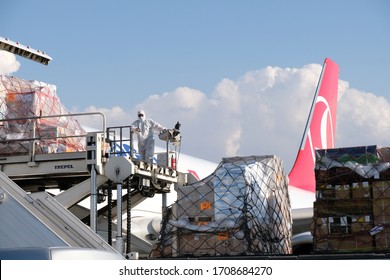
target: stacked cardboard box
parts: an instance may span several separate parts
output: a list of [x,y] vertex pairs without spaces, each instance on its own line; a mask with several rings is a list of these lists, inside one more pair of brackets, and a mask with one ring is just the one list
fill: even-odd
[[316,179],[316,200],[314,204],[313,234],[314,240],[314,252],[319,253],[350,252],[373,252],[390,250],[390,181],[389,170],[390,166],[388,154],[390,148],[379,148],[375,146],[362,146],[345,148],[322,150],[317,150],[315,171]]
[[253,156],[243,157],[225,158],[213,174],[198,182],[187,186],[180,187],[178,191],[178,200],[165,217],[160,235],[160,239],[152,252],[151,257],[204,256],[274,254],[291,254],[291,232],[292,224],[287,182],[283,169],[281,159],[274,156]]
[[377,181],[373,183],[373,213],[375,220],[375,227],[372,232],[375,237],[375,247],[377,251],[390,251],[390,177],[386,176],[382,176],[381,180]]
[[[60,115],[70,114],[61,103],[56,93],[56,86],[36,81],[28,81],[14,77],[9,77],[0,75],[0,116],[3,121],[0,127],[0,156],[28,154],[32,146],[31,141],[35,138],[35,147],[36,153],[46,153],[76,151],[85,151],[85,137],[77,137],[85,135],[85,131],[77,121],[69,116],[58,117]],[[48,116],[57,116],[55,117],[45,118]]]

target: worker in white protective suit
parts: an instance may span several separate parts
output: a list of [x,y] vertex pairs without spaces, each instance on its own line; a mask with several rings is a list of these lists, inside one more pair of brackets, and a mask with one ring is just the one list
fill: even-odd
[[162,132],[167,129],[161,125],[157,122],[151,119],[147,119],[144,111],[139,109],[138,114],[138,119],[133,122],[131,126],[131,131],[136,133],[138,137],[138,151],[141,157],[141,160],[149,162],[153,162],[155,143],[154,136],[154,132]]

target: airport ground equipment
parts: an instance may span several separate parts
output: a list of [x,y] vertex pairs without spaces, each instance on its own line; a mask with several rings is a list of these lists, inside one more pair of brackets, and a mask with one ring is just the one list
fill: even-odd
[[[102,117],[102,129],[83,135],[53,136],[50,143],[69,137],[85,138],[85,151],[62,151],[57,152],[53,149],[35,149],[42,143],[49,140],[35,132],[36,128],[32,126],[30,137],[19,139],[2,139],[0,144],[4,147],[8,145],[23,146],[22,150],[17,149],[17,154],[6,153],[0,156],[0,168],[5,178],[13,181],[12,187],[25,196],[41,205],[41,201],[56,205],[55,220],[62,221],[61,216],[73,215],[91,227],[92,232],[100,234],[106,238],[108,244],[112,245],[112,232],[117,234],[115,239],[117,251],[124,255],[124,244],[126,244],[126,254],[130,253],[132,241],[134,248],[151,249],[151,245],[131,234],[131,208],[137,205],[144,200],[157,194],[163,194],[169,192],[172,186],[178,182],[178,172],[165,164],[149,163],[130,157],[130,153],[120,151],[124,147],[128,148],[124,143],[130,139],[122,133],[129,127],[120,127],[114,128],[121,134],[116,134],[113,128],[105,128],[105,116],[96,112],[96,117]],[[122,236],[123,228],[123,212],[127,212],[126,243]],[[67,114],[50,116],[54,118],[75,117],[83,114]],[[98,211],[98,204],[110,196],[110,205],[102,206]],[[88,197],[90,198],[89,207],[84,208],[78,204]],[[43,206],[44,216],[53,217],[51,209]],[[3,123],[19,121],[27,122],[22,118],[3,119]],[[36,116],[27,120],[33,124],[38,120],[50,117]],[[118,225],[115,231],[111,229],[114,222]],[[112,199],[112,193],[116,189],[116,199]],[[58,239],[66,239],[61,231]],[[46,245],[67,245],[54,242]],[[41,229],[43,233],[52,229]],[[102,222],[107,228],[102,230]],[[33,212],[28,208],[27,212]],[[116,209],[116,213],[111,212]],[[56,194],[55,198],[51,197]]]
[[47,192],[41,192],[28,193],[24,191],[18,185],[2,172],[0,172],[0,191],[1,195],[0,210],[2,214],[0,218],[1,225],[1,237],[0,248],[46,247],[62,246],[71,247],[93,248],[111,252],[116,252],[111,246],[84,224]]
[[[131,212],[132,202],[131,197],[140,193],[139,199],[133,202],[138,203],[149,197],[154,197],[155,194],[162,194],[162,208],[167,207],[164,195],[170,191],[174,184],[178,183],[178,172],[167,164],[160,164],[156,162],[148,162],[142,161],[136,158],[133,153],[133,134],[129,126],[125,127],[116,127],[108,128],[106,133],[110,147],[110,156],[104,168],[105,176],[116,186],[117,198],[117,233],[116,242],[117,250],[121,250],[123,246],[123,238],[121,233],[122,225],[122,193],[123,185],[126,185],[127,198],[126,202],[127,216],[127,238],[131,237]],[[127,254],[131,252],[130,244],[131,242],[129,238],[126,243],[128,247],[126,249]],[[170,138],[165,139],[168,142]],[[168,147],[166,153],[168,156]]]

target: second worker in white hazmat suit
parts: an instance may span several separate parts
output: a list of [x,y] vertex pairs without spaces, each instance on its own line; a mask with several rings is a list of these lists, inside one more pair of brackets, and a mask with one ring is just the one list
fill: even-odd
[[137,114],[139,118],[133,122],[131,126],[131,131],[136,133],[138,138],[138,151],[141,157],[141,160],[149,162],[153,162],[154,152],[155,147],[154,132],[161,132],[167,129],[161,125],[157,122],[151,119],[146,119],[145,111],[139,110]]

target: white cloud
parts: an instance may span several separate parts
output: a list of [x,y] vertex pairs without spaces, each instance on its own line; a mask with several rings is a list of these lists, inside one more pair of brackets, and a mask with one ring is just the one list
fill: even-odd
[[363,92],[352,88],[346,90],[344,95],[340,101],[338,106],[337,135],[336,142],[341,146],[356,146],[367,145],[390,146],[390,141],[389,137],[390,133],[390,124],[388,120],[390,119],[390,103],[383,97],[377,96],[371,93]]
[[[298,69],[292,68],[267,67],[259,70],[246,73],[236,80],[224,79],[217,84],[213,93],[209,96],[198,90],[186,87],[180,87],[173,91],[151,96],[141,104],[136,105],[129,114],[118,107],[108,109],[88,108],[89,111],[98,110],[104,112],[107,116],[109,125],[127,125],[135,119],[137,110],[143,107],[149,117],[168,127],[173,127],[177,120],[182,123],[182,152],[198,157],[218,162],[225,156],[244,155],[277,155],[283,158],[285,165],[286,173],[290,169],[296,156],[321,70],[321,65],[311,64]],[[339,100],[337,114],[336,146],[340,147],[375,144],[390,145],[388,138],[390,127],[388,120],[390,116],[390,105],[386,99],[350,88],[348,83],[340,80],[339,87]]]
[[16,59],[15,55],[5,51],[1,51],[0,49],[0,74],[3,75],[10,74],[19,70],[20,64]]

